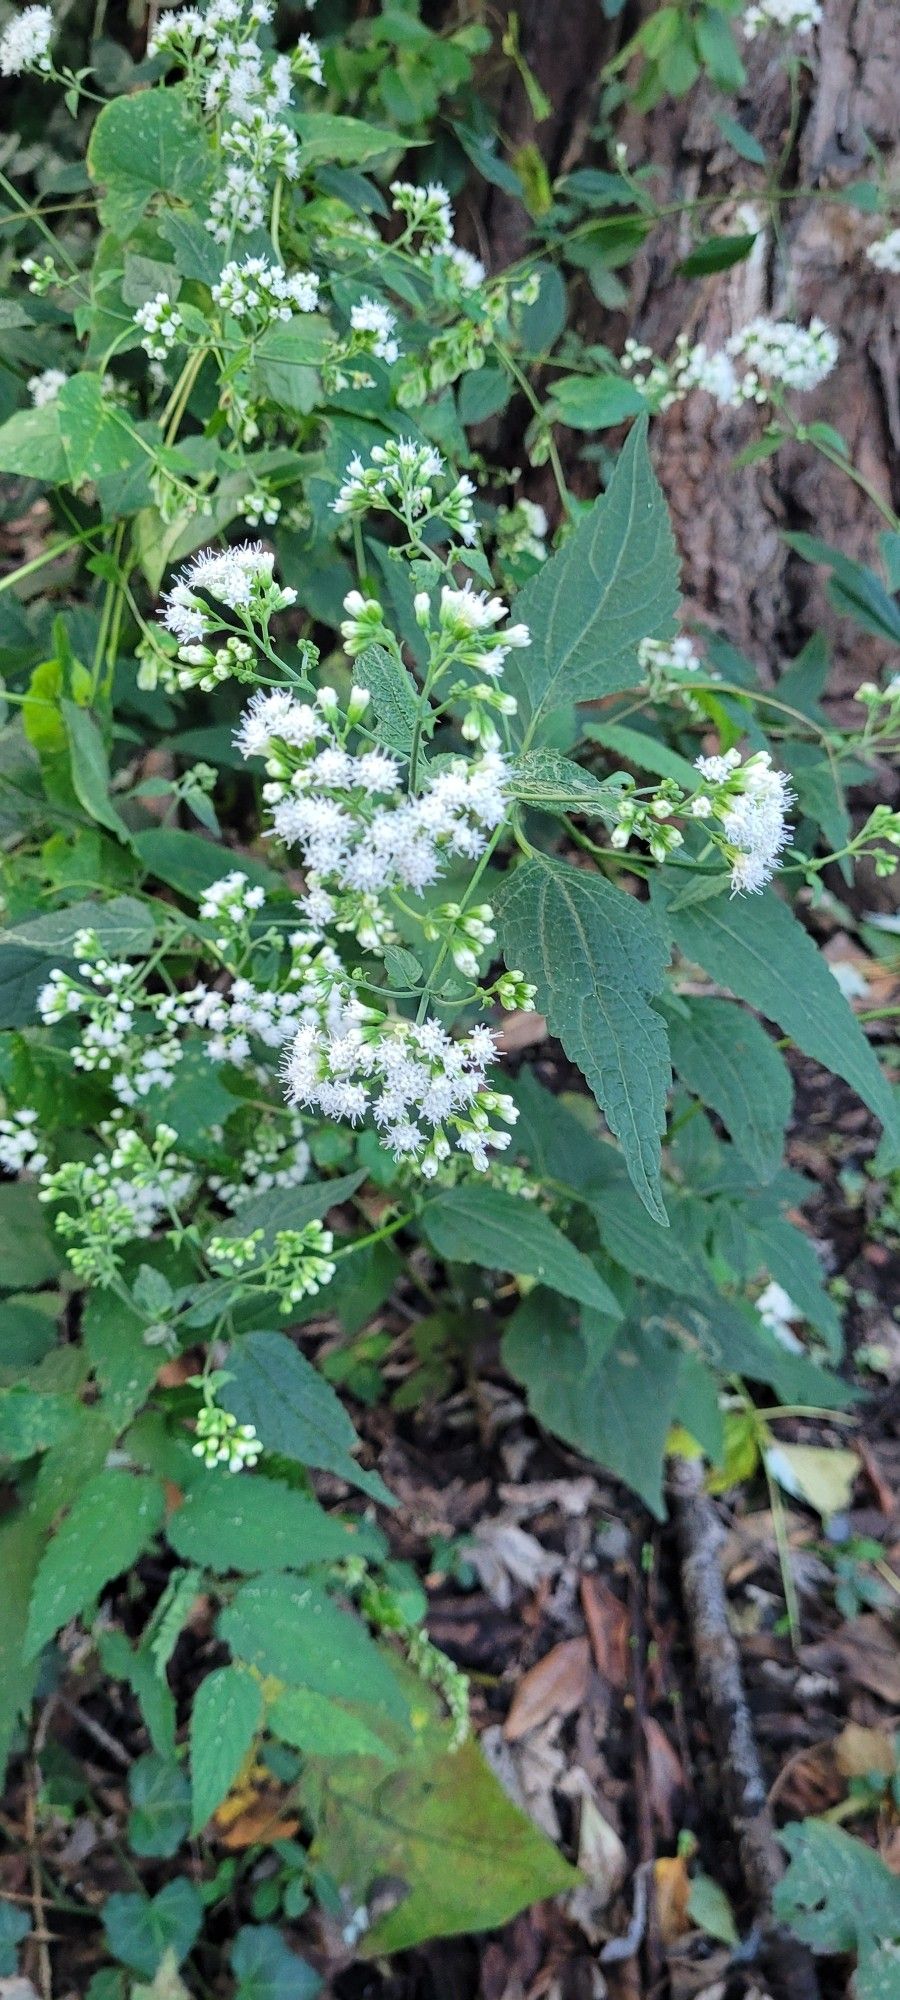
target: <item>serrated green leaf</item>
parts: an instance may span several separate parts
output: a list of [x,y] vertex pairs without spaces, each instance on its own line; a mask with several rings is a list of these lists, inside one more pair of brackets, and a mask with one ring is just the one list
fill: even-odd
[[555,710],[578,701],[594,699],[639,683],[638,646],[644,637],[668,637],[673,630],[678,598],[678,564],[665,502],[648,457],[645,421],[636,423],[618,460],[607,491],[515,600],[515,613],[531,630],[531,646],[506,662],[505,682],[520,704],[511,725],[514,738],[527,749]]
[[168,1524],[167,1535],[174,1550],[187,1560],[220,1573],[233,1569],[247,1573],[281,1568],[303,1570],[320,1563],[368,1553],[373,1540],[364,1523],[358,1528],[326,1513],[315,1499],[260,1475],[235,1480],[233,1475],[213,1471],[187,1495]]
[[302,1230],[309,1222],[322,1218],[333,1208],[350,1199],[365,1179],[364,1169],[326,1181],[314,1181],[283,1190],[272,1190],[261,1196],[254,1197],[241,1204],[239,1212],[224,1228],[223,1234],[245,1236],[260,1227],[265,1231],[263,1247],[271,1247],[276,1233],[280,1230]]
[[54,398],[43,406],[15,412],[0,428],[0,472],[36,479],[45,484],[55,485],[64,482],[68,476],[68,465],[61,434],[58,399]]
[[128,1821],[128,1838],[131,1848],[141,1856],[165,1858],[174,1854],[189,1831],[190,1823],[190,1788],[184,1770],[174,1758],[164,1758],[153,1751],[137,1759],[129,1771],[128,1786],[131,1808]]
[[115,1959],[148,1978],[153,1979],[166,1952],[171,1951],[178,1965],[184,1960],[200,1933],[203,1917],[203,1904],[198,1890],[185,1876],[166,1884],[156,1897],[150,1898],[142,1892],[113,1894],[107,1897],[103,1910],[102,1920],[108,1946]]
[[126,238],[152,199],[159,194],[188,198],[205,182],[211,163],[210,147],[203,129],[190,107],[182,87],[147,90],[115,98],[101,110],[92,131],[87,158],[91,178],[106,189],[100,208],[103,220],[118,235]]
[[319,1584],[281,1574],[260,1577],[242,1585],[229,1606],[220,1614],[219,1629],[235,1656],[288,1685],[307,1687],[328,1697],[369,1704],[401,1724],[408,1724],[408,1704],[388,1651],[377,1645],[360,1619],[338,1607]]
[[0,931],[0,946],[21,945],[58,960],[60,956],[75,958],[75,940],[79,930],[90,929],[94,931],[104,952],[112,957],[141,956],[150,952],[155,935],[155,925],[151,908],[132,896],[122,895],[104,903],[91,900],[76,902],[61,910],[23,920],[10,929]]
[[372,645],[355,660],[353,668],[354,680],[371,694],[373,707],[385,744],[402,755],[409,755],[419,709],[419,698],[415,683],[403,663],[381,646]]
[[590,432],[618,425],[646,410],[646,401],[638,388],[628,379],[613,375],[598,377],[576,375],[562,377],[554,382],[552,391],[553,409],[559,421],[571,428]]
[[0,1619],[0,1772],[5,1770],[12,1737],[20,1716],[27,1712],[37,1675],[38,1661],[27,1663],[23,1657],[31,1590],[46,1544],[46,1532],[43,1524],[23,1507],[0,1522],[0,1571],[3,1577],[3,1615]]
[[231,1968],[237,1982],[234,2000],[312,2000],[321,1989],[322,1980],[311,1966],[291,1949],[280,1930],[269,1924],[243,1925],[237,1933],[231,1952]]
[[32,1591],[25,1655],[30,1660],[67,1620],[90,1605],[106,1583],[131,1566],[160,1526],[164,1510],[163,1490],[155,1479],[116,1469],[107,1469],[90,1480],[76,1496],[65,1519],[45,1551]]
[[146,456],[126,416],[104,393],[101,377],[96,373],[84,372],[72,376],[64,383],[57,398],[60,432],[69,481],[77,489],[88,481],[96,481],[127,470]]
[[46,1209],[39,1201],[36,1184],[26,1181],[8,1181],[0,1184],[0,1289],[14,1291],[18,1289],[33,1290],[57,1277],[61,1267],[61,1261],[50,1231]]
[[264,1706],[261,1684],[252,1675],[231,1665],[217,1669],[205,1677],[195,1694],[190,1729],[191,1799],[191,1830],[196,1836],[228,1793],[246,1759],[262,1723]]
[[[202,836],[171,827],[160,827],[141,832],[132,837],[131,845],[148,873],[188,897],[199,901],[206,889],[228,869],[228,851],[219,844],[205,840]],[[251,883],[272,891],[284,886],[275,872],[248,855],[241,856],[241,867]]]
[[229,1357],[230,1380],[221,1389],[219,1401],[243,1423],[252,1423],[266,1448],[311,1467],[328,1470],[386,1504],[394,1504],[378,1474],[368,1473],[356,1464],[352,1454],[358,1440],[351,1421],[335,1392],[285,1334],[266,1330],[247,1333],[236,1343]]
[[398,134],[372,125],[361,119],[317,111],[293,115],[292,122],[301,140],[303,170],[320,161],[330,164],[353,165],[375,159],[398,150]]
[[527,805],[552,812],[575,812],[614,821],[621,794],[619,786],[601,783],[593,774],[552,748],[541,746],[525,753],[517,760],[510,773],[510,794]]
[[[790,1867],[774,1891],[773,1904],[776,1916],[817,1953],[859,1953],[861,1973],[869,1960],[884,1959],[883,1946],[900,1944],[900,1883],[873,1849],[836,1826],[815,1818],[785,1826],[778,1835],[790,1858]],[[865,1983],[855,1981],[860,2000],[867,2000]]]
[[646,731],[624,725],[588,723],[583,728],[584,737],[589,741],[597,743],[625,761],[664,779],[671,779],[689,791],[695,787],[697,773],[689,762],[665,743]]
[[471,1263],[540,1279],[542,1283],[601,1312],[619,1317],[618,1302],[587,1257],[576,1249],[540,1209],[503,1190],[469,1184],[441,1191],[426,1204],[421,1219],[424,1232],[439,1255],[452,1261]]
[[71,1401],[63,1395],[39,1392],[23,1384],[0,1391],[0,1459],[22,1460],[46,1449],[73,1428],[78,1418]]
[[374,1717],[363,1709],[339,1702],[307,1688],[285,1688],[267,1713],[267,1728],[284,1741],[307,1755],[328,1758],[352,1756],[374,1757],[383,1762],[396,1761],[396,1751],[372,1727]]
[[777,1172],[783,1153],[785,1129],[790,1116],[793,1093],[790,1071],[779,1050],[752,1015],[728,1001],[712,997],[685,1000],[685,1014],[671,1014],[669,1028],[673,1066],[691,1091],[718,1114],[740,1153],[760,1181],[767,1182]]
[[864,1035],[825,960],[786,904],[770,890],[752,897],[720,898],[705,904],[679,908],[670,900],[671,886],[656,877],[653,886],[653,902],[685,957],[705,970],[707,974],[783,1029],[809,1057],[845,1079],[882,1122],[887,1132],[897,1134],[897,1113],[890,1088]]
[[660,1181],[660,1145],[670,1073],[666,1032],[662,1018],[648,1005],[648,997],[660,989],[668,960],[665,935],[649,909],[610,885],[602,876],[537,855],[505,877],[498,901],[499,935],[507,965],[520,967],[537,988],[537,1002],[571,1059],[580,1068],[621,1147],[628,1171],[644,1203],[659,1222],[666,1221]]
[[666,1440],[675,1407],[680,1360],[677,1349],[661,1330],[644,1330],[588,1314],[578,1322],[543,1290],[530,1296],[511,1318],[503,1338],[503,1362],[528,1391],[529,1408],[543,1426],[625,1482],[659,1518],[663,1516],[662,1479]]

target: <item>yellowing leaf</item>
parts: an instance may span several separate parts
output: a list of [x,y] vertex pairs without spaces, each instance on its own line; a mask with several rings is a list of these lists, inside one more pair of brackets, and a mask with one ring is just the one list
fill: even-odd
[[767,1469],[785,1492],[809,1505],[825,1520],[847,1508],[860,1464],[858,1456],[854,1450],[824,1447],[776,1444],[765,1451]]

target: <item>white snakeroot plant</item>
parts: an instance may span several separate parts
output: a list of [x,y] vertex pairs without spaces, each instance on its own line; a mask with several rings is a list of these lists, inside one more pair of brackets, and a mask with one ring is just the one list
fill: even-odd
[[869,260],[876,269],[890,275],[900,275],[900,226],[889,232],[887,236],[875,242],[869,246],[866,253]]
[[49,75],[51,71],[49,52],[55,32],[52,7],[32,4],[9,22],[0,35],[0,75],[12,78],[32,69]]
[[752,39],[771,30],[776,30],[787,36],[793,35],[802,36],[808,35],[822,22],[822,0],[753,0],[744,11],[741,25],[746,38]]
[[711,352],[703,342],[691,345],[686,335],[678,335],[671,362],[655,357],[652,350],[629,337],[623,348],[622,367],[646,395],[652,409],[667,410],[695,389],[705,390],[723,408],[737,408],[744,404],[778,404],[785,389],[806,393],[819,385],[835,369],[839,343],[821,320],[814,317],[806,328],[790,321],[757,316],[728,339],[723,348]]

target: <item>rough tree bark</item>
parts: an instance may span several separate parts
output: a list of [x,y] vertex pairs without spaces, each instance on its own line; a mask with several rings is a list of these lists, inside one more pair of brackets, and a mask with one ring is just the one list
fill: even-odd
[[[880,663],[879,649],[835,613],[825,597],[825,574],[793,558],[780,537],[784,527],[810,530],[867,561],[875,560],[881,523],[873,504],[808,448],[784,448],[775,459],[736,470],[730,460],[759,428],[752,412],[715,414],[707,397],[695,395],[654,423],[654,452],[682,548],[687,611],[718,625],[771,676],[814,629],[824,629],[834,648],[833,696],[846,695]],[[749,260],[700,284],[671,275],[689,240],[684,217],[657,231],[633,265],[631,298],[625,314],[606,314],[583,285],[580,296],[583,330],[619,350],[628,331],[666,353],[680,330],[715,345],[756,312],[819,314],[841,338],[841,367],[803,406],[804,419],[823,418],[842,431],[855,462],[885,499],[900,500],[900,387],[900,288],[866,262],[865,247],[884,225],[846,206],[799,199],[784,204],[778,235],[765,222]],[[788,185],[830,190],[871,174],[871,144],[880,150],[893,183],[900,163],[900,105],[895,82],[900,43],[895,0],[828,0],[805,82],[787,171]],[[562,9],[541,0],[517,0],[520,46],[555,109],[538,127],[519,82],[507,69],[496,111],[509,150],[536,143],[553,173],[604,158],[591,136],[600,94],[602,65],[659,0],[643,0],[610,23],[596,0],[572,0]],[[702,85],[683,101],[664,100],[650,115],[629,117],[622,129],[632,160],[656,163],[663,201],[722,195],[706,213],[709,231],[735,229],[741,190],[750,199],[762,176],[725,145],[712,117],[715,96]],[[748,83],[737,110],[772,158],[789,131],[790,97],[786,74],[771,43],[747,44]],[[481,199],[480,229],[495,268],[522,252],[528,231],[524,211],[493,187]]]

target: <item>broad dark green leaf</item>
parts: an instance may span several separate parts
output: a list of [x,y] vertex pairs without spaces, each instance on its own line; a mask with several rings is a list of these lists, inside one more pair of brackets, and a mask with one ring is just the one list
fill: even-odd
[[619,1304],[588,1258],[576,1249],[540,1209],[503,1190],[469,1184],[442,1191],[426,1204],[421,1218],[424,1231],[439,1255],[451,1261],[471,1263],[536,1278],[566,1296],[617,1318]]
[[112,1894],[106,1898],[102,1918],[108,1946],[115,1959],[148,1978],[153,1978],[166,1951],[173,1952],[178,1965],[184,1960],[200,1933],[203,1919],[203,1905],[198,1888],[184,1876],[170,1882],[152,1899],[141,1892]]
[[220,1614],[219,1630],[236,1656],[290,1686],[306,1687],[326,1696],[371,1705],[402,1724],[408,1723],[408,1703],[388,1650],[377,1645],[360,1619],[336,1605],[319,1584],[281,1574],[260,1577],[242,1585],[229,1606]]
[[0,428],[0,471],[38,480],[43,483],[53,485],[64,482],[68,476],[68,465],[61,434],[58,402],[56,398],[42,406],[15,412]]
[[275,1480],[247,1475],[239,1479],[226,1472],[212,1472],[187,1495],[166,1529],[171,1546],[186,1560],[220,1573],[233,1569],[247,1573],[280,1568],[303,1570],[320,1563],[369,1553],[381,1543],[363,1523],[358,1527],[327,1514],[316,1500]]
[[128,1785],[131,1808],[128,1821],[128,1841],[135,1853],[149,1857],[169,1857],[177,1851],[190,1828],[190,1787],[182,1766],[173,1758],[165,1758],[152,1751],[136,1760],[129,1773]]
[[77,1418],[70,1399],[61,1394],[41,1393],[23,1384],[0,1390],[0,1460],[23,1460],[46,1449],[73,1428]]
[[398,144],[397,134],[367,123],[361,119],[317,111],[293,115],[292,121],[301,140],[303,169],[319,163],[350,165],[363,163],[396,151]]
[[527,1298],[508,1324],[503,1343],[504,1364],[527,1389],[530,1410],[543,1426],[623,1480],[659,1518],[663,1516],[662,1477],[666,1439],[675,1410],[680,1354],[662,1329],[651,1331],[584,1314],[579,1324],[543,1289]]
[[237,1933],[231,1953],[231,1968],[237,1982],[234,2000],[312,2000],[321,1989],[322,1980],[311,1966],[291,1949],[281,1931],[269,1924],[243,1925]]
[[692,790],[696,782],[696,774],[692,765],[676,751],[648,731],[617,724],[596,724],[588,721],[582,732],[588,741],[597,743],[625,762],[665,779],[671,779],[686,789]]
[[0,1186],[0,1289],[35,1289],[57,1277],[62,1263],[50,1230],[46,1209],[39,1201],[37,1187],[32,1181],[5,1181]]
[[[189,898],[199,900],[210,884],[228,871],[232,858],[227,849],[198,835],[175,828],[159,827],[132,836],[132,846],[148,874],[174,888]],[[250,856],[242,855],[240,864],[251,883],[273,891],[283,886],[277,874]]]
[[577,375],[562,377],[554,382],[552,392],[554,409],[559,421],[571,428],[590,432],[618,425],[639,414],[647,408],[644,397],[631,381],[614,375],[595,377]]
[[95,932],[103,950],[113,957],[140,956],[149,953],[156,934],[151,906],[124,894],[103,903],[91,900],[78,901],[60,910],[22,920],[10,930],[0,931],[0,948],[10,944],[27,947],[59,962],[60,957],[75,958],[75,940],[79,930],[90,929]]
[[194,1698],[190,1728],[191,1798],[191,1831],[198,1834],[230,1791],[262,1725],[264,1707],[261,1683],[250,1674],[230,1665],[216,1669],[202,1680]]
[[278,1697],[267,1714],[267,1728],[282,1740],[305,1754],[322,1758],[357,1756],[374,1757],[383,1762],[396,1761],[396,1751],[372,1726],[379,1718],[358,1704],[340,1703],[308,1688],[288,1687]]
[[658,1221],[666,1221],[660,1181],[660,1145],[670,1073],[665,1023],[647,1002],[661,987],[669,955],[664,933],[651,911],[611,885],[600,875],[537,855],[505,876],[499,899],[499,935],[507,965],[520,967],[537,988],[538,1004],[571,1059],[580,1068],[621,1145],[627,1169],[643,1201]]
[[351,1456],[358,1441],[353,1425],[336,1393],[285,1334],[272,1331],[253,1331],[239,1339],[229,1357],[230,1379],[221,1391],[220,1400],[241,1422],[252,1423],[266,1448],[311,1467],[330,1471],[384,1503],[393,1505],[390,1494],[377,1474],[364,1471]]
[[669,1027],[673,1066],[689,1089],[718,1114],[736,1147],[761,1182],[769,1181],[780,1166],[793,1093],[790,1071],[777,1047],[752,1015],[732,1003],[715,998],[699,998],[685,1002],[686,1015],[671,1013]]
[[727,269],[749,257],[757,238],[755,234],[727,234],[710,238],[698,245],[682,261],[679,267],[681,274],[686,277],[699,276]]
[[511,729],[527,749],[553,711],[577,701],[595,699],[638,683],[640,676],[637,653],[641,638],[670,636],[678,600],[678,564],[665,502],[649,461],[644,421],[634,427],[619,458],[607,491],[515,600],[515,616],[531,629],[531,647],[507,660],[505,680],[520,705]]
[[24,1659],[24,1646],[32,1587],[46,1543],[46,1532],[42,1523],[21,1507],[0,1522],[0,1572],[3,1578],[3,1614],[0,1620],[0,1772],[5,1771],[11,1740],[19,1718],[27,1712],[38,1671],[38,1661],[27,1663]]
[[790,1857],[790,1866],[773,1894],[776,1916],[817,1952],[843,1954],[871,1950],[877,1942],[900,1943],[900,1883],[873,1849],[838,1826],[816,1819],[786,1825],[778,1836]]
[[329,1180],[306,1183],[290,1189],[271,1191],[242,1203],[238,1214],[225,1227],[223,1234],[243,1236],[259,1228],[266,1230],[265,1243],[270,1246],[278,1230],[302,1230],[310,1221],[322,1218],[333,1208],[350,1199],[365,1179],[364,1170]]
[[124,472],[146,456],[127,418],[119,407],[105,395],[100,374],[81,372],[70,377],[64,384],[57,397],[60,432],[69,480],[76,489],[88,481],[96,482],[115,474]]
[[181,88],[153,89],[116,97],[102,109],[95,123],[88,149],[88,166],[92,179],[106,189],[100,209],[105,222],[118,235],[127,236],[155,194],[189,199],[205,181],[212,163],[209,143]]
[[684,956],[767,1018],[776,1022],[807,1055],[846,1080],[894,1136],[897,1132],[897,1114],[890,1088],[864,1035],[825,960],[792,912],[772,891],[741,898],[718,897],[708,902],[675,908],[671,885],[658,876],[653,884],[653,902]]
[[160,1526],[164,1510],[163,1490],[155,1479],[108,1467],[89,1481],[76,1496],[62,1524],[47,1547],[39,1568],[32,1593],[25,1653],[32,1658],[67,1620],[90,1605],[106,1583],[131,1566]]

